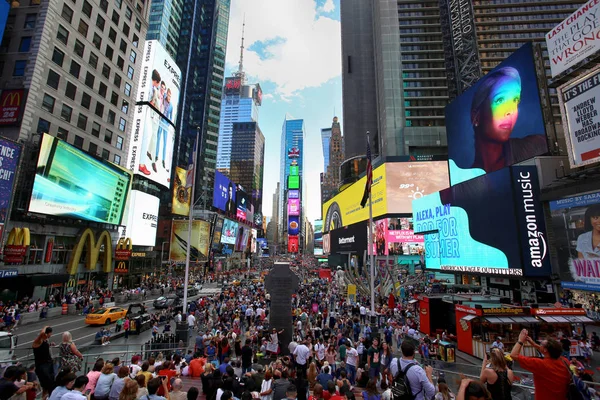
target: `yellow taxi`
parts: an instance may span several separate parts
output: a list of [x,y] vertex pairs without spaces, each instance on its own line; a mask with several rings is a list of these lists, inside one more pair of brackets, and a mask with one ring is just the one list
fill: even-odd
[[127,310],[119,307],[111,307],[107,308],[102,308],[90,313],[86,316],[85,323],[89,325],[96,325],[109,324],[116,321],[120,318],[124,318],[127,314]]

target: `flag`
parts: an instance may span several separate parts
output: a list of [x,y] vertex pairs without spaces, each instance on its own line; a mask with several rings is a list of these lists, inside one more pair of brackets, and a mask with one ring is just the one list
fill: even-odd
[[193,153],[191,154],[188,165],[186,176],[186,181],[185,188],[190,188],[194,185],[193,184],[195,173],[195,166],[197,155],[198,138],[196,138],[194,145]]
[[371,153],[369,135],[367,133],[367,167],[366,172],[367,172],[366,176],[367,178],[364,192],[363,197],[361,201],[361,207],[364,208],[369,198],[371,192],[371,188],[373,177]]

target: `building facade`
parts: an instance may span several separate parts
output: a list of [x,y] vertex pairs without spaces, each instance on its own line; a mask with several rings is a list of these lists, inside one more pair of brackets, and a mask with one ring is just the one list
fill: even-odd
[[233,181],[242,186],[245,191],[251,196],[251,202],[254,207],[254,212],[255,218],[260,212],[260,222],[256,225],[261,225],[262,219],[262,199],[263,177],[265,139],[259,127],[257,122],[235,122],[232,129],[233,137],[231,151],[229,178]]
[[329,152],[328,157],[329,163],[323,176],[323,181],[321,187],[321,197],[322,203],[326,202],[338,192],[340,185],[340,167],[344,159],[344,139],[341,133],[341,128],[337,117],[334,116],[331,129],[330,127],[331,135],[328,147]]
[[329,164],[329,149],[332,132],[331,128],[322,128],[321,131],[322,148],[323,152],[324,162],[324,167],[323,171],[327,171],[327,168]]
[[147,35],[147,40],[157,40],[163,45],[171,56],[176,60],[177,54],[183,8],[183,0],[151,0],[149,23]]
[[195,192],[191,201],[206,210],[212,202],[214,179],[216,165],[222,95],[223,87],[230,4],[230,0],[184,0],[183,11],[177,56],[177,62],[182,72],[182,95],[178,123],[179,137],[175,144],[175,165],[186,167],[192,154],[196,136],[200,137],[196,162]]
[[285,238],[287,235],[287,199],[288,179],[290,171],[290,167],[294,161],[298,167],[298,174],[300,178],[300,184],[303,185],[303,158],[304,154],[303,150],[304,138],[304,121],[301,119],[287,119],[287,116],[282,126],[280,171],[279,208],[280,242],[286,243]]
[[[386,158],[400,155],[443,154],[446,150],[446,144],[444,109],[451,99],[448,87],[446,63],[449,56],[444,50],[444,38],[440,20],[446,16],[441,13],[439,2],[430,0],[415,0],[366,2],[352,0],[341,3],[344,121],[346,141],[345,159],[365,153],[362,137],[368,129],[371,133],[373,153]],[[488,72],[527,41],[540,42],[545,50],[544,35],[582,4],[579,0],[558,2],[545,0],[534,2],[503,0],[492,2],[473,0],[472,6],[478,53],[483,74]],[[553,97],[555,121],[558,122],[558,101]],[[547,54],[543,52],[548,67]]]

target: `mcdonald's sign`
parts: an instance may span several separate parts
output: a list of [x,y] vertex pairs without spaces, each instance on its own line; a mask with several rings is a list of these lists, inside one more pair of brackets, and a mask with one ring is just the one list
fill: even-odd
[[129,261],[123,261],[125,260],[121,261],[116,261],[115,264],[115,270],[114,272],[118,274],[127,274],[128,272],[128,267]]
[[130,259],[132,252],[132,242],[130,238],[120,238],[117,242],[115,253],[115,261],[127,261]]
[[22,264],[27,251],[27,248],[30,244],[30,233],[29,228],[23,228],[15,227],[10,231],[4,250],[4,262],[12,264]]
[[86,228],[80,235],[76,245],[71,253],[67,268],[70,275],[74,275],[77,271],[84,248],[87,247],[85,266],[88,270],[95,270],[98,261],[100,257],[100,252],[104,245],[103,269],[106,273],[111,272],[112,264],[112,240],[109,232],[105,230],[100,232],[100,233],[96,239],[94,232],[90,228]]
[[21,105],[24,99],[24,89],[17,89],[13,90],[3,90],[0,96],[0,125],[9,125],[18,122],[20,114]]

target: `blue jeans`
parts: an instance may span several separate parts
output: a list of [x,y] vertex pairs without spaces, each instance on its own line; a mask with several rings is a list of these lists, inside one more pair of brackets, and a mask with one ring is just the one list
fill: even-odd
[[373,367],[369,368],[369,377],[372,378],[376,377],[379,378],[380,368],[378,367]]
[[155,154],[155,160],[158,160],[159,151],[161,143],[161,136],[162,138],[162,161],[166,160],[166,147],[167,133],[167,129],[164,128],[162,122],[161,122],[159,126],[157,136],[157,140]]
[[356,367],[348,364],[347,363],[346,368],[347,376],[350,381],[352,384],[353,385],[355,384],[356,374]]

